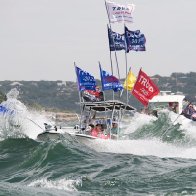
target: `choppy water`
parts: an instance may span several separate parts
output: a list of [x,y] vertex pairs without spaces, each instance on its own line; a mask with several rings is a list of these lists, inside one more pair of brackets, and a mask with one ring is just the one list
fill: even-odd
[[[8,117],[0,114],[0,195],[22,195],[26,196],[31,195],[83,195],[196,195],[196,123],[184,118],[180,116],[176,121],[177,115],[167,111],[163,111],[161,116],[157,119],[143,114],[138,114],[133,118],[127,119],[122,125],[121,140],[115,141],[106,141],[100,140],[92,143],[88,146],[82,144],[73,137],[68,136],[59,141],[41,142],[36,141],[37,134],[42,131],[38,125],[42,126],[48,119],[40,113],[28,111],[24,105],[16,99],[11,98],[5,103],[12,107],[17,112],[14,116]],[[33,119],[34,123],[27,119]],[[18,124],[22,125],[19,127],[15,126]],[[171,124],[175,121],[175,125]]]

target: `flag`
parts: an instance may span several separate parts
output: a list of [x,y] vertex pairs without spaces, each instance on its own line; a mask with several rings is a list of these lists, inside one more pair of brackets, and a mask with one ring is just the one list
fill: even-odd
[[143,105],[147,106],[150,99],[151,99],[160,92],[158,88],[150,78],[151,77],[147,76],[140,68],[140,71],[137,78],[136,82],[132,91],[132,93]]
[[136,81],[136,78],[132,71],[130,70],[124,83],[124,89],[130,90],[131,91],[132,90],[134,85]]
[[5,113],[9,111],[5,106],[1,105],[0,106],[0,113]]
[[103,70],[102,69],[100,65],[99,64],[100,68],[100,72],[102,85],[102,89],[103,91],[106,90],[114,90],[115,92],[120,91],[124,88],[123,87],[121,83],[120,85],[120,81],[114,76]]
[[125,38],[124,34],[121,34],[114,32],[108,27],[108,37],[109,41],[110,51],[114,51],[125,50],[126,48],[125,42]]
[[146,49],[145,47],[146,39],[144,35],[145,34],[141,34],[140,30],[132,31],[128,30],[128,29],[125,25],[125,37],[126,43],[127,47],[126,45],[128,51],[132,50],[137,51],[145,51]]
[[104,101],[104,97],[103,92],[96,89],[97,90],[85,90],[82,92],[82,96],[84,100],[84,101],[89,102],[93,102]]
[[84,71],[83,70],[76,66],[75,65],[76,75],[77,75],[78,87],[79,91],[88,90],[95,90],[96,84],[95,78],[91,75],[88,72]]
[[108,15],[108,16],[110,23],[119,22],[133,22],[133,19],[132,14],[134,10],[134,4],[129,4],[123,5],[112,2],[108,2],[110,1],[106,2],[106,7]]
[[13,115],[15,113],[14,110],[12,110],[3,105],[0,104],[0,114],[4,114],[2,115],[6,114]]

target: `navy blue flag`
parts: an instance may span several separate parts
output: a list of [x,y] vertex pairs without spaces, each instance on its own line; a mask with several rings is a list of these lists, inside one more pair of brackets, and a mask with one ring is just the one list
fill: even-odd
[[96,84],[95,78],[91,75],[88,72],[84,71],[78,67],[76,65],[75,70],[76,68],[76,72],[78,83],[78,87],[80,91],[87,90],[95,90]]
[[103,91],[106,90],[114,90],[115,92],[120,91],[124,88],[123,87],[119,80],[116,77],[101,69],[101,65],[100,68],[100,72],[102,85],[102,89]]
[[140,31],[141,30],[131,31],[127,29],[129,28],[125,27],[125,37],[127,46],[127,50],[130,51],[130,50],[139,51],[145,51],[146,49],[145,47],[146,39],[143,33],[142,35]]
[[108,37],[109,41],[110,51],[113,51],[126,50],[125,38],[124,34],[121,34],[114,32],[108,27]]

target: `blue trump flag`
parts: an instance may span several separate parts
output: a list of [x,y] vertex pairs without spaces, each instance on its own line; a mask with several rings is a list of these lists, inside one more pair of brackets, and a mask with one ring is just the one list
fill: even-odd
[[124,34],[121,34],[114,32],[108,27],[108,37],[109,41],[110,51],[113,51],[126,50],[125,38]]
[[102,85],[102,89],[103,91],[106,90],[114,90],[115,92],[120,91],[124,88],[123,87],[119,80],[114,76],[103,70],[102,71],[101,65],[99,65],[100,69],[100,73]]
[[78,88],[80,91],[87,90],[95,90],[96,84],[95,78],[91,75],[88,72],[84,71],[78,67],[76,65],[75,67],[77,78],[78,84]]
[[127,51],[133,50],[136,51],[146,51],[145,45],[146,41],[146,39],[144,35],[145,34],[141,34],[140,30],[132,31],[128,30],[128,29],[125,25],[125,36],[127,48]]

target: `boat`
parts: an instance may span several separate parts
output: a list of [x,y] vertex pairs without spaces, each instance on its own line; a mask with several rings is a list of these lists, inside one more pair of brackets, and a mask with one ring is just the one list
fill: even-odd
[[74,135],[77,131],[76,127],[70,127],[72,126],[68,127],[69,126],[65,127],[54,125],[52,125],[45,123],[44,122],[45,128],[41,133],[37,135],[37,141],[48,141],[64,139],[66,137],[71,136],[69,135]]
[[181,94],[173,93],[170,91],[160,91],[160,93],[152,98],[153,99],[149,100],[148,108],[147,109],[149,113],[156,115],[158,115],[159,111],[165,109],[167,109],[176,113],[177,114],[181,114],[183,110],[183,108],[185,104],[185,96]]
[[156,116],[158,117],[160,109],[161,110],[166,109],[175,113],[179,115],[183,115],[185,117],[193,121],[196,121],[196,109],[195,104],[190,102],[185,99],[185,94],[184,96],[181,92],[173,93],[170,91],[160,91],[160,93],[152,98],[149,102],[148,107],[144,108],[143,112],[147,114]]
[[[146,50],[145,46],[146,40],[144,35],[139,30],[133,31],[128,29],[128,27],[124,25],[124,34],[120,34],[113,31],[112,28],[111,22],[128,22],[132,23],[132,13],[134,9],[134,5],[130,4],[122,5],[112,2],[106,1],[105,4],[109,21],[108,32],[108,37],[110,53],[111,68],[110,72],[103,70],[99,61],[100,76],[102,88],[99,91],[95,78],[91,74],[77,66],[75,62],[74,63],[78,87],[80,110],[81,111],[80,115],[79,124],[72,128],[72,135],[81,141],[93,141],[98,139],[102,139],[106,140],[110,139],[115,140],[119,139],[120,125],[125,114],[131,114],[137,110],[133,106],[129,105],[129,98],[128,94],[132,89],[132,94],[145,105],[148,104],[148,100],[158,94],[159,90],[147,75],[140,69],[136,83],[135,78],[130,69],[128,74],[127,53],[131,51],[144,51]],[[121,50],[125,50],[126,74],[126,78],[124,86],[120,83],[120,75],[116,52]],[[50,128],[38,136],[39,138],[48,137],[55,138],[55,134],[57,137],[62,134],[62,127],[60,131],[56,126]],[[118,76],[115,76],[111,55],[112,52],[115,52],[116,68]],[[107,101],[105,94],[108,90],[112,91],[112,99]],[[126,91],[126,103],[122,101],[122,94],[124,88]],[[116,99],[114,94],[118,95],[119,100]],[[50,133],[50,129],[54,129],[56,130]],[[66,134],[69,129],[65,128]],[[115,11],[119,9],[119,12]]]
[[[122,121],[124,115],[129,113],[130,114],[136,111],[136,108],[128,104],[122,102],[118,100],[107,100],[109,101],[93,102],[81,102],[81,109],[82,107],[80,122],[80,127],[79,131],[75,135],[78,140],[83,141],[87,139],[89,140],[100,139],[119,139],[120,125]],[[94,136],[92,133],[95,126],[99,126],[100,124],[100,130],[97,135],[98,136]]]
[[[45,130],[37,136],[37,140],[41,141],[56,140],[61,139],[64,137],[71,136],[75,138],[80,142],[85,143],[91,140],[103,139],[106,140],[110,139],[115,140],[119,139],[120,125],[124,116],[129,114],[132,115],[132,113],[136,111],[136,108],[128,104],[122,102],[118,100],[107,100],[109,101],[89,102],[80,102],[81,114],[79,120],[79,125],[75,125],[74,127],[64,127],[52,126],[45,123]],[[92,134],[93,128],[97,127],[95,126],[100,126],[100,129],[96,136]]]

